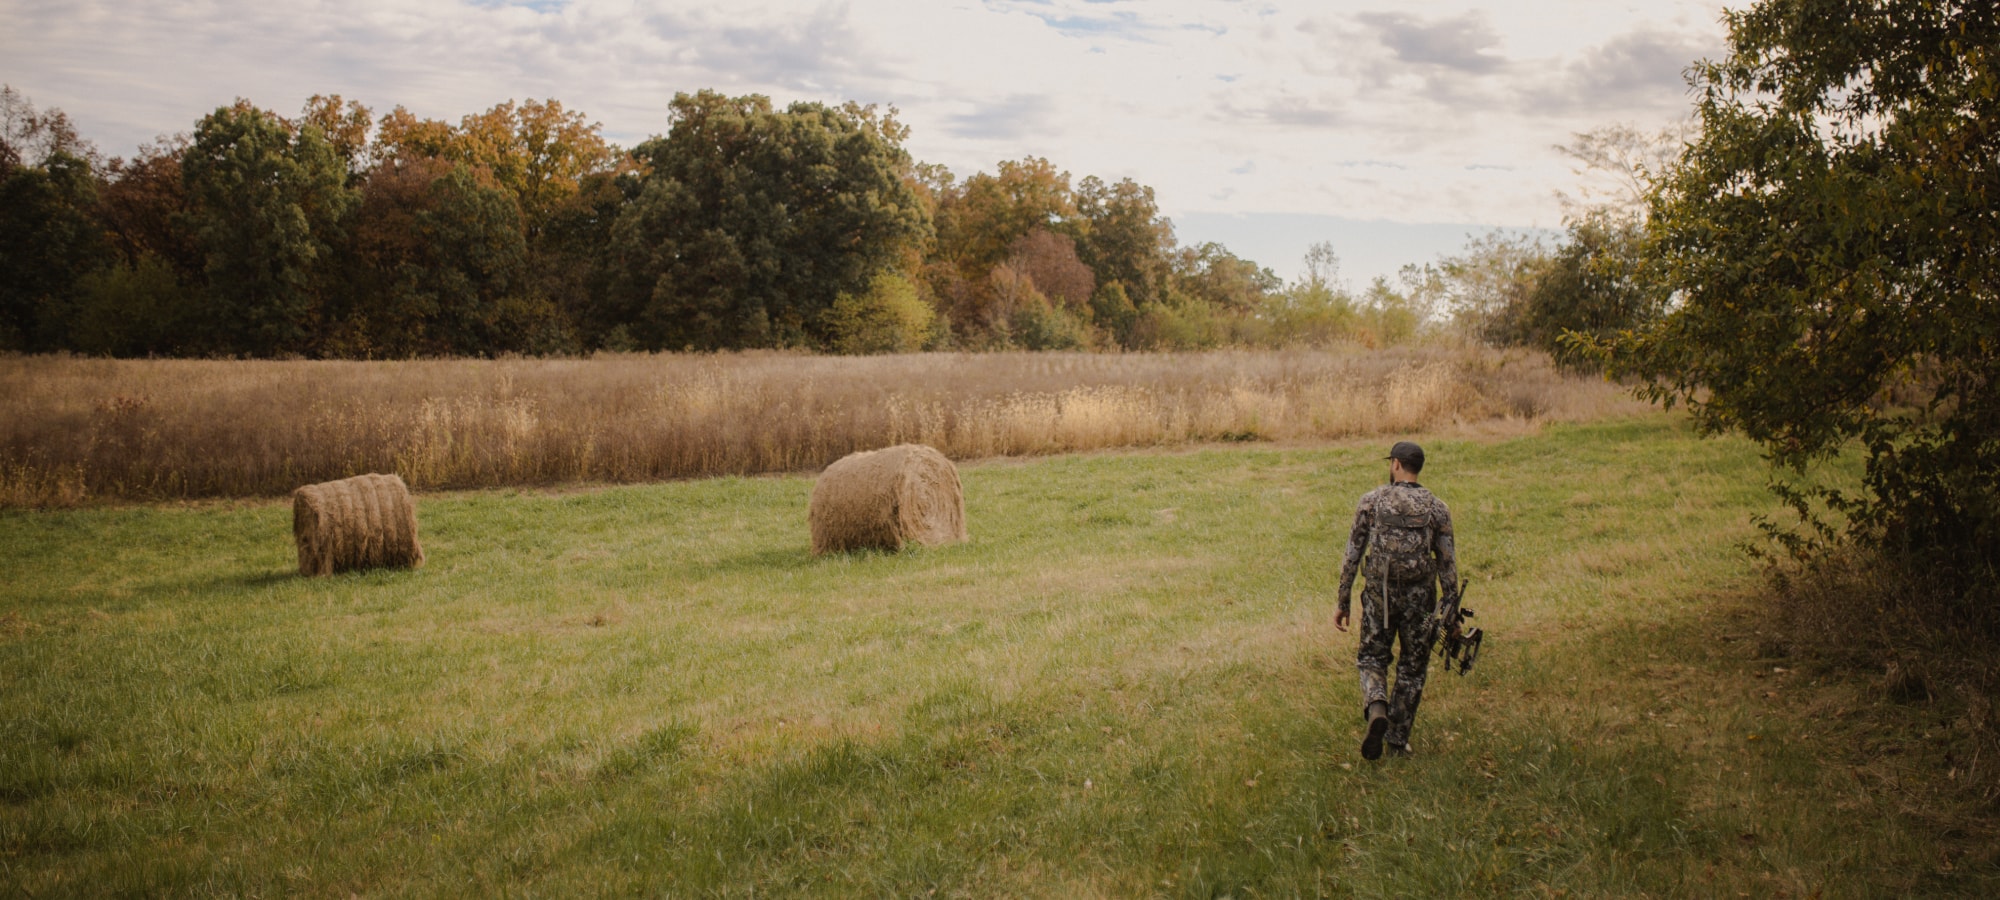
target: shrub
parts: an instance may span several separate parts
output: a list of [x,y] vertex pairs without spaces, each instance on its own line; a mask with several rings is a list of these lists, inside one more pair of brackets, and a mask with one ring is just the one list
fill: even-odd
[[844,354],[898,353],[920,350],[932,342],[937,316],[935,311],[920,298],[915,283],[894,272],[881,272],[872,278],[867,290],[861,293],[843,293],[837,297],[826,317],[826,327],[834,350]]

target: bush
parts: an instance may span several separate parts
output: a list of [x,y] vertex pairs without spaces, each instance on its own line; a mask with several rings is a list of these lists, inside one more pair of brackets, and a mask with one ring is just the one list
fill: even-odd
[[1228,327],[1218,309],[1203,301],[1171,293],[1167,302],[1145,304],[1140,310],[1132,328],[1133,347],[1157,350],[1184,350],[1211,349],[1224,344]]
[[1266,313],[1271,323],[1269,342],[1278,345],[1322,345],[1352,337],[1358,321],[1358,314],[1352,299],[1345,293],[1322,281],[1308,280],[1292,285],[1279,294]]
[[1011,337],[1018,346],[1030,350],[1064,350],[1087,349],[1092,344],[1089,326],[1069,311],[1043,301],[1023,305],[1010,319]]
[[1565,366],[1574,369],[1598,368],[1602,362],[1586,351],[1578,339],[1604,339],[1629,330],[1648,327],[1664,314],[1669,292],[1644,272],[1641,220],[1598,213],[1571,222],[1568,239],[1539,271],[1520,302],[1498,324],[1510,342],[1544,349]]
[[867,290],[861,294],[843,293],[836,298],[826,317],[826,327],[834,351],[846,354],[902,353],[922,350],[933,340],[936,312],[920,298],[916,285],[911,280],[892,272],[881,272],[872,278]]
[[133,265],[117,264],[91,273],[79,280],[77,308],[69,326],[71,346],[86,355],[139,356],[172,354],[189,318],[188,312],[194,304],[192,292],[181,284],[171,266],[156,256],[144,253]]
[[1400,292],[1391,287],[1385,278],[1378,277],[1371,284],[1361,303],[1358,317],[1360,325],[1382,345],[1406,342],[1415,336],[1427,317],[1426,312],[1413,292]]

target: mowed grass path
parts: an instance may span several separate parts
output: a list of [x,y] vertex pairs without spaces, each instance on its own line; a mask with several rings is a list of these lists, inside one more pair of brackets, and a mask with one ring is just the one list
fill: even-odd
[[294,577],[288,504],[269,503],[0,514],[0,894],[731,895],[1347,896],[1978,893],[1993,875],[1941,857],[1937,833],[1841,764],[1843,732],[1806,699],[1826,690],[1766,659],[1734,611],[1760,582],[1736,546],[1772,505],[1752,446],[1698,437],[1665,415],[1499,441],[1430,439],[1427,483],[1452,505],[1488,651],[1471,678],[1434,671],[1409,760],[1360,761],[1352,637],[1331,629],[1337,566],[1354,499],[1384,478],[1380,442],[1305,449],[1233,447],[963,465],[972,543],[904,554],[813,559],[804,522],[810,478],[729,479],[560,493],[492,491],[420,497],[427,568],[309,580]]

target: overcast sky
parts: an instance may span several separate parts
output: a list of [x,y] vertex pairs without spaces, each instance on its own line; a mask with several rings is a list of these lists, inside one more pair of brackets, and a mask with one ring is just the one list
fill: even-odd
[[1457,248],[1466,234],[1492,227],[1560,227],[1556,192],[1578,181],[1554,146],[1576,132],[1619,121],[1656,129],[1686,116],[1691,102],[1681,73],[1693,60],[1722,54],[1721,2],[1694,0],[1637,3],[1570,0],[1396,3],[1269,0],[793,0],[718,2],[587,0],[389,2],[385,0],[0,0],[0,78],[41,107],[61,107],[107,154],[126,155],[156,135],[187,130],[201,115],[240,96],[290,115],[313,93],[336,93],[382,112],[399,104],[422,116],[452,120],[509,99],[554,98],[602,123],[607,137],[626,146],[667,129],[666,106],[675,92],[707,88],[790,100],[858,101],[899,107],[913,155],[966,175],[1007,159],[1044,156],[1076,177],[1131,178],[1153,187],[1185,244],[1214,239],[1290,278],[1309,243],[1330,239],[1354,282]]

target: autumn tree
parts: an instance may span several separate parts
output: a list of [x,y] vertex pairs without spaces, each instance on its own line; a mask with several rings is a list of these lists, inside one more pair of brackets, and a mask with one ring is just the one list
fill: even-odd
[[357,101],[346,101],[339,95],[315,95],[309,98],[298,118],[291,123],[295,130],[310,126],[316,128],[336,153],[345,161],[351,180],[358,180],[374,163],[375,148],[369,137],[373,126],[371,111]]
[[558,100],[538,101],[531,99],[516,105],[512,100],[463,119],[444,158],[489,171],[496,182],[512,192],[520,204],[530,241],[558,206],[577,193],[585,177],[611,168],[617,152],[601,136],[601,126],[575,111],[566,110]]
[[619,217],[611,236],[617,276],[611,294],[644,346],[672,348],[824,346],[829,342],[826,315],[839,295],[864,293],[877,274],[911,257],[910,249],[930,233],[923,206],[906,179],[909,158],[891,132],[858,113],[861,108],[797,102],[780,112],[763,96],[730,97],[705,91],[675,96],[669,133],[643,143],[634,152],[646,168],[643,186]]
[[561,328],[547,303],[527,294],[527,256],[520,211],[511,193],[467,165],[431,158],[378,166],[368,177],[350,227],[341,304],[327,316],[335,353],[345,356],[383,356],[490,355],[498,352],[561,349]]
[[530,100],[517,104],[510,101],[462,118],[458,125],[419,117],[399,105],[381,118],[376,127],[377,154],[385,161],[439,159],[466,166],[509,191],[520,207],[529,260],[530,294],[547,299],[588,336],[600,336],[622,323],[602,321],[606,306],[599,302],[610,284],[605,259],[612,221],[636,193],[635,160],[603,139],[600,125],[554,100]]
[[98,217],[122,260],[132,264],[145,257],[157,257],[190,278],[198,277],[204,265],[203,252],[184,224],[190,209],[181,161],[192,140],[185,132],[142,147],[132,159],[111,159],[99,190]]
[[199,317],[198,290],[204,279],[205,253],[187,225],[191,211],[181,163],[191,139],[184,133],[144,146],[133,159],[111,159],[97,191],[96,217],[112,249],[112,258],[82,281],[70,333],[70,349],[87,353],[123,356],[177,354],[203,345],[201,333],[210,326]]
[[375,153],[380,160],[397,159],[435,158],[448,159],[454,155],[458,134],[454,126],[442,120],[421,118],[399,105],[380,118],[376,126],[375,141]]
[[981,172],[966,179],[939,211],[938,240],[939,254],[957,264],[969,275],[982,274],[1003,261],[1016,241],[1037,230],[1048,230],[1073,217],[1075,209],[1068,176],[1046,159],[1031,157],[1016,161],[1001,161],[993,174]]
[[624,158],[620,168],[583,176],[576,192],[563,199],[549,213],[529,247],[531,293],[550,301],[573,330],[572,339],[582,346],[602,346],[605,335],[629,323],[614,313],[616,306],[602,302],[609,295],[617,274],[616,259],[608,250],[615,224],[626,205],[636,198],[642,182],[629,158]]
[[1027,277],[1048,300],[1063,309],[1088,316],[1090,300],[1096,290],[1096,275],[1078,258],[1073,238],[1042,228],[1037,228],[1016,239],[1010,247],[1005,263]]
[[0,174],[26,167],[41,167],[56,156],[68,156],[93,165],[99,161],[96,147],[80,136],[67,114],[58,109],[39,110],[28,98],[8,85],[0,85]]
[[[1015,283],[1022,277],[1034,278],[1022,267],[1062,266],[1051,254],[1061,255],[1057,247],[1034,235],[1059,236],[1075,229],[1075,208],[1069,176],[1046,159],[1033,157],[999,163],[993,173],[979,172],[957,183],[948,172],[937,168],[921,169],[920,192],[933,201],[936,236],[925,280],[963,339],[975,346],[1007,346],[1007,320],[1018,307]],[[1041,273],[1056,278],[1053,269]],[[1074,279],[1074,269],[1063,277]]]
[[1777,462],[1800,468],[1857,444],[1867,460],[1861,493],[1823,492],[1849,519],[1847,535],[1964,590],[1966,604],[1992,595],[2000,541],[2000,244],[2000,7],[1924,0],[1766,0],[1728,17],[1730,54],[1695,67],[1702,132],[1653,194],[1651,258],[1679,303],[1660,325],[1613,342],[1615,371],[1646,378],[1650,397],[1687,406],[1708,429],[1737,429],[1760,442]]

